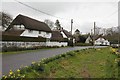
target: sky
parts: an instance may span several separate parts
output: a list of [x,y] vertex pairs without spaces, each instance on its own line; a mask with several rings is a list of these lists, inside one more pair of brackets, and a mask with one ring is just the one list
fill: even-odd
[[[70,0],[72,1],[64,0],[56,0],[58,1],[53,0],[49,0],[49,2],[46,0],[16,0],[3,0],[2,3],[2,11],[7,13],[11,15],[13,19],[19,14],[20,14],[36,19],[40,21],[44,21],[45,19],[49,19],[54,22],[58,19],[59,20],[62,27],[67,30],[70,31],[71,21],[72,18],[73,20],[73,32],[77,29],[78,29],[83,33],[89,33],[93,27],[93,23],[95,20],[97,28],[98,27],[105,28],[115,27],[118,26],[118,1],[120,0],[78,0]],[[49,15],[48,15],[44,14],[32,9],[27,7],[22,4],[21,4],[16,1],[19,1],[30,6],[32,6],[31,7],[49,14],[51,14]],[[53,16],[50,16],[51,15],[53,15]]]

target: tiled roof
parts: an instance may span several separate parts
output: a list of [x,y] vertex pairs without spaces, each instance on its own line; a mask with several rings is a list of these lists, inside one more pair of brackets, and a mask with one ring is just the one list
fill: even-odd
[[69,38],[73,38],[72,34],[66,30],[63,29],[64,34]]

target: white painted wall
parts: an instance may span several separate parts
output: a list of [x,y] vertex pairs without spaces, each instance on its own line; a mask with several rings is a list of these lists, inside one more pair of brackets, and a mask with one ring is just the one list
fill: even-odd
[[2,41],[0,46],[2,49],[3,46],[10,47],[14,46],[21,47],[29,48],[29,47],[42,46],[52,46],[50,47],[55,46],[59,46],[59,47],[63,46],[67,46],[69,44],[66,42],[22,42],[8,41]]
[[32,30],[30,33],[28,29],[24,29],[26,30],[19,36],[22,36],[32,37],[36,37],[40,36],[46,38],[51,38],[52,34],[53,33],[49,33],[42,31],[41,32],[39,35],[39,31],[33,30]]
[[3,41],[1,42],[2,44],[0,46],[1,47],[5,46],[10,47],[15,46],[19,47],[23,47],[27,48],[37,46],[46,46],[46,42],[21,42],[9,41],[5,42],[7,41]]
[[90,38],[90,36],[86,39],[85,43],[91,43],[89,42],[93,40]]
[[33,37],[38,37],[39,31],[32,30],[32,32],[28,32],[30,31],[27,29],[25,29],[25,30],[20,36]]
[[66,42],[46,42],[46,46],[59,46],[59,47],[63,46],[67,46],[69,44]]

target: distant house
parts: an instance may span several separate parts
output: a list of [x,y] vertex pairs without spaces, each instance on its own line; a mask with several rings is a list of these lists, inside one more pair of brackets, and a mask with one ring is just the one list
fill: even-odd
[[75,39],[75,43],[81,42],[80,41],[80,31],[77,29],[76,29],[73,35]]
[[92,43],[93,41],[92,36],[88,36],[88,37],[85,42],[86,43]]
[[70,43],[74,41],[74,39],[71,33],[66,30],[62,28],[58,30],[53,30],[52,32],[52,36],[49,42],[47,42],[47,47],[48,45],[51,46],[49,45],[54,46],[52,45],[56,46],[58,45],[59,46],[63,46],[72,45],[74,43]]
[[74,37],[73,36],[70,32],[66,31],[68,30],[63,29],[62,31],[61,29],[61,35],[62,33],[63,37],[68,39],[69,40]]
[[[64,29],[62,29],[61,32],[63,35],[64,39],[67,39],[68,45],[69,46],[73,46],[74,42],[75,44],[75,39],[73,35],[71,33]],[[65,35],[65,36],[64,37],[64,35]]]
[[110,43],[110,42],[104,38],[101,37],[99,38],[97,40],[96,39],[94,44],[97,45],[106,45],[107,46],[108,45],[109,47]]
[[31,37],[40,37],[38,36],[45,38],[50,38],[52,34],[51,30],[48,26],[48,25],[43,22],[41,22],[37,20],[30,18],[26,16],[20,15],[18,15],[12,22],[8,28],[7,27],[6,31],[13,30],[19,30],[23,31],[20,35],[20,36]]
[[91,36],[92,35],[88,36],[88,37],[85,42],[86,43],[93,43],[93,40],[95,40],[94,44],[97,45],[110,45],[110,42],[103,37],[102,34],[101,35]]
[[68,44],[67,40],[64,38],[60,31],[52,31],[52,37],[49,39],[51,40],[46,42],[46,46],[60,46],[58,47],[63,46],[67,46]]
[[77,28],[74,33],[75,34],[80,34],[80,32]]

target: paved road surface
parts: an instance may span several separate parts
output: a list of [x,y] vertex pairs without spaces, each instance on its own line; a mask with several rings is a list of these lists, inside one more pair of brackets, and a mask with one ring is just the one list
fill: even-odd
[[[59,48],[45,50],[41,50],[33,52],[18,54],[12,54],[6,55],[2,55],[2,72],[3,74],[7,74],[11,68],[13,71],[19,68],[20,68],[21,65],[25,66],[29,66],[33,61],[38,61],[42,59],[42,58],[46,58],[54,56],[60,54],[70,51],[74,50],[78,50],[87,48],[91,48],[93,46],[90,46],[86,47],[73,47]],[[96,46],[96,48],[100,47],[101,46]]]

